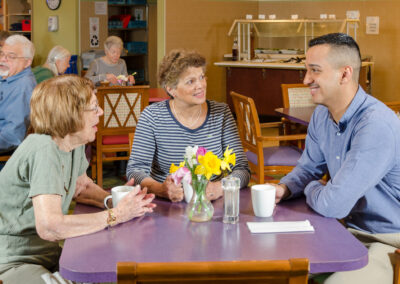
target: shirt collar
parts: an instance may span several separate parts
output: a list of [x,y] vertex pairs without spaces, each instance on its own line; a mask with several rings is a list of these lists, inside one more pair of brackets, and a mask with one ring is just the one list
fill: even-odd
[[357,92],[349,106],[342,117],[341,118],[338,124],[340,131],[344,131],[346,128],[348,123],[353,117],[356,113],[361,105],[366,101],[367,95],[360,85],[357,91]]
[[1,82],[5,82],[10,83],[21,78],[22,77],[24,77],[27,73],[31,72],[31,68],[30,66],[24,69],[20,72],[12,76],[8,77],[5,79],[1,79]]

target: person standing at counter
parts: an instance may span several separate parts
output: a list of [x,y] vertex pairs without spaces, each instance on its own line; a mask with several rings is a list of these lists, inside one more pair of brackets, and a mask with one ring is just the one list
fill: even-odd
[[119,37],[115,36],[110,36],[105,40],[104,46],[105,56],[94,60],[90,65],[85,77],[89,78],[95,85],[99,85],[103,81],[107,81],[111,83],[111,85],[119,85],[118,78],[119,75],[124,75],[127,79],[130,84],[135,84],[135,78],[131,75],[128,76],[126,64],[124,60],[120,58],[123,47],[123,41]]
[[[276,185],[277,192],[276,201],[298,196],[304,192],[308,205],[323,216],[343,219],[349,231],[365,244],[369,251],[369,263],[363,268],[355,271],[339,272],[333,274],[323,283],[393,283],[393,268],[390,257],[400,245],[400,219],[398,214],[400,206],[400,121],[393,111],[376,99],[365,93],[358,83],[361,60],[358,44],[347,34],[336,33],[322,36],[311,40],[306,56],[306,75],[303,83],[308,85],[314,102],[318,105],[313,114],[308,129],[305,150],[296,167]],[[320,180],[327,171],[332,177],[327,183]]]
[[[149,191],[174,202],[181,201],[184,197],[182,185],[176,185],[169,174],[171,163],[179,164],[183,157],[187,146],[202,146],[221,158],[227,146],[236,153],[236,164],[233,168],[231,175],[240,178],[242,188],[248,185],[250,174],[247,160],[242,148],[235,122],[227,104],[206,100],[206,93],[207,83],[205,75],[205,69],[206,63],[205,58],[196,52],[192,52],[178,49],[172,51],[164,57],[159,67],[159,82],[172,99],[153,104],[145,109],[141,114],[136,130],[132,150],[127,169],[127,178],[134,178],[136,183],[147,187]],[[222,196],[221,181],[213,179],[207,184],[206,193],[208,198],[214,200]]]

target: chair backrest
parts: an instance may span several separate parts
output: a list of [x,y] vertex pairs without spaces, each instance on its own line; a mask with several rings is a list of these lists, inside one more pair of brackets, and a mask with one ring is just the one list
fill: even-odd
[[283,104],[284,104],[284,108],[295,107],[304,107],[311,106],[315,105],[312,100],[312,98],[309,87],[307,85],[301,84],[281,84]]
[[307,284],[309,268],[309,263],[308,259],[303,258],[301,259],[277,260],[247,261],[232,261],[210,262],[148,263],[122,262],[117,262],[117,283],[121,284],[136,283],[187,283],[199,281],[209,281],[212,283],[220,282],[227,283],[247,283],[258,280],[264,280],[264,282],[299,284]]
[[134,138],[134,133],[129,133],[129,148],[132,149],[133,142]]
[[239,94],[231,90],[231,95],[235,111],[237,118],[237,123],[239,135],[242,142],[242,146],[246,149],[256,153],[258,152],[258,143],[262,143],[256,139],[261,136],[261,130],[258,115],[254,101],[252,98]]
[[104,111],[104,115],[99,118],[98,133],[102,133],[104,135],[110,135],[127,134],[135,131],[136,126],[141,112],[148,105],[149,97],[148,90],[149,92],[149,86],[126,86],[122,87],[118,86],[102,87],[97,88],[97,96],[99,105]]
[[384,102],[387,106],[393,110],[397,115],[400,119],[400,101],[393,101],[391,102]]

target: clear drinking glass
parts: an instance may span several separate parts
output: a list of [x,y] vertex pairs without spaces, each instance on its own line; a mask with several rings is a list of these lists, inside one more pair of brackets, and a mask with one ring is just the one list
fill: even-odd
[[239,204],[240,182],[240,178],[230,176],[222,179],[222,188],[224,192],[224,211],[223,222],[225,223],[236,224],[239,220]]

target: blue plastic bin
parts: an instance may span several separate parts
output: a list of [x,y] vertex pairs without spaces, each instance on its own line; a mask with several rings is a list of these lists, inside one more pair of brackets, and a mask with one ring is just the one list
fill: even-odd
[[129,53],[140,54],[147,54],[147,42],[141,42],[138,41],[134,42],[126,42],[124,45],[126,49],[127,49]]
[[148,21],[137,20],[135,21],[130,21],[128,25],[128,28],[146,28],[147,22]]
[[126,0],[126,4],[135,5],[145,5],[147,1],[145,0]]
[[124,0],[108,0],[108,4],[126,4],[126,1]]

